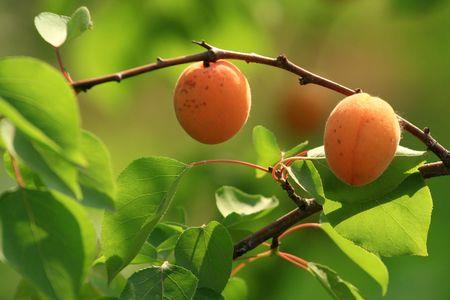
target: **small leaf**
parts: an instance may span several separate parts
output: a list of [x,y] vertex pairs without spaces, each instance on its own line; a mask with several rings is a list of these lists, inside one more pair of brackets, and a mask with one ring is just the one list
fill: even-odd
[[[421,151],[410,149],[406,147],[399,145],[397,149],[396,150],[395,156],[420,156],[424,155],[427,151]],[[307,157],[314,158],[319,158],[326,159],[325,150],[323,145],[318,147],[311,149],[307,151]]]
[[310,194],[319,204],[323,204],[325,200],[325,196],[321,178],[320,177],[319,173],[311,161],[301,161],[296,161],[287,169],[290,176],[295,182],[298,185],[304,190]]
[[69,22],[70,18],[66,16],[58,15],[53,13],[47,12],[43,12],[34,18],[34,23],[38,32],[45,41],[55,47],[60,47],[65,41],[67,37],[67,23]]
[[248,291],[248,289],[246,283],[243,279],[236,277],[231,277],[222,293],[223,296],[225,300],[240,300],[247,299]]
[[101,140],[91,133],[83,131],[81,143],[82,152],[88,163],[88,166],[80,170],[79,181],[81,185],[83,196],[83,204],[99,208],[103,208],[114,209],[115,188],[115,184],[112,173],[112,169],[110,157],[108,150]]
[[224,300],[223,296],[215,291],[207,288],[198,288],[196,292],[194,297],[193,300]]
[[[281,159],[281,150],[280,150],[274,134],[263,126],[260,125],[253,128],[253,142],[255,150],[257,154],[257,164],[265,167],[270,166],[277,162]],[[266,173],[260,170],[256,170],[256,177],[260,178],[264,176]]]
[[338,247],[356,264],[368,274],[380,285],[383,296],[387,291],[389,276],[388,271],[386,267],[379,257],[372,253],[354,244],[352,241],[348,240],[337,233],[326,220],[326,217],[322,216],[321,219],[321,228]]
[[147,242],[145,242],[141,248],[138,254],[132,261],[130,264],[141,264],[150,263],[154,264],[154,263],[158,262],[158,254],[156,249],[154,246]]
[[399,186],[393,191],[384,196],[371,201],[355,203],[343,203],[327,200],[323,207],[327,219],[337,232],[354,243],[370,251],[383,256],[416,255],[427,256],[427,237],[430,224],[432,205],[431,193],[419,173],[410,176]]
[[198,277],[199,281],[198,288],[202,287],[211,289],[219,293],[223,290],[229,278],[231,272],[233,253],[233,245],[230,237],[224,226],[214,221],[205,226],[187,229],[179,238],[175,249],[175,257],[178,264],[192,271]]
[[223,186],[215,192],[216,204],[221,214],[225,217],[233,213],[241,216],[249,220],[253,220],[258,219],[266,215],[277,206],[279,202],[277,198],[273,196],[271,197],[265,197],[261,195],[253,195],[245,193],[231,186]]
[[155,227],[146,241],[154,247],[157,253],[157,257],[160,259],[167,259],[170,254],[174,249],[178,240],[179,236],[183,233],[184,229],[183,227],[177,225],[165,223],[158,223]]
[[309,142],[307,141],[305,141],[297,145],[291,149],[285,152],[284,154],[284,158],[286,158],[294,156],[298,154],[305,149]]
[[90,14],[89,10],[85,7],[83,6],[84,7],[79,7],[72,15],[67,23],[67,40],[70,40],[79,36],[85,32],[86,30],[91,29],[93,25]]
[[319,280],[322,285],[334,299],[340,300],[353,299],[364,299],[357,288],[348,282],[340,278],[335,271],[331,269],[326,266],[310,262],[308,264],[308,269],[313,276]]
[[47,192],[20,189],[16,191],[3,194],[0,201],[0,216],[3,231],[2,244],[4,255],[8,263],[16,269],[26,280],[30,282],[51,299],[76,299],[88,270],[94,258],[96,241],[94,229],[82,207],[75,202],[62,196],[57,197]]
[[35,59],[26,57],[8,57],[0,59],[0,113],[13,123],[15,127],[25,134],[27,138],[43,147],[48,148],[69,161],[79,165],[85,165],[86,161],[82,156],[80,144],[81,140],[81,132],[78,105],[73,90],[61,74],[55,69],[47,64]]
[[14,300],[44,300],[48,299],[46,297],[39,293],[40,292],[25,280],[23,278],[19,283],[16,290],[14,297]]
[[159,157],[151,157],[135,160],[119,176],[117,183],[116,210],[112,212],[105,212],[102,228],[102,244],[108,272],[108,276],[110,280],[137,255],[148,236],[167,209],[175,192],[181,177],[186,173],[190,166],[169,158]]
[[150,300],[171,299],[183,299],[190,300],[194,296],[198,281],[191,271],[176,265],[172,265],[166,262],[159,267],[155,266],[141,270],[133,274],[128,280],[127,284],[120,297],[121,300],[137,300],[146,299]]

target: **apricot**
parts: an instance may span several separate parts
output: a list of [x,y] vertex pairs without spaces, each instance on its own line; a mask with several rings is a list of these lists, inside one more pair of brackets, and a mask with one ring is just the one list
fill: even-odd
[[300,86],[299,84],[295,84],[292,88],[288,90],[284,98],[280,103],[282,108],[277,111],[281,112],[282,121],[287,129],[297,136],[305,137],[317,132],[319,129],[323,130],[322,126],[331,108],[329,104],[330,102],[330,93],[325,90],[313,85],[309,86]]
[[217,144],[225,141],[231,138],[241,129],[248,119],[251,105],[251,99],[250,88],[246,79],[242,73],[236,66],[229,62],[224,60],[219,60],[208,65],[210,66],[204,66],[203,62],[194,63],[186,68],[178,79],[174,93],[174,105],[177,118],[184,130],[193,138],[201,143],[210,144]]
[[328,164],[336,176],[349,185],[360,186],[370,183],[379,177],[387,168],[394,156],[400,140],[401,132],[399,123],[393,108],[383,100],[365,93],[358,93],[342,100],[334,109],[327,120],[325,128],[324,141],[325,152]]

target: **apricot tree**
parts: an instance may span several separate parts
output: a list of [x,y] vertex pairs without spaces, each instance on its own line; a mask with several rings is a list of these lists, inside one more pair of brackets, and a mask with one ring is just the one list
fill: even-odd
[[[235,275],[245,266],[269,256],[276,256],[315,276],[332,297],[340,299],[362,299],[362,293],[330,268],[289,253],[280,242],[297,231],[309,228],[319,229],[380,286],[381,295],[387,293],[388,271],[381,258],[403,255],[427,255],[427,236],[431,218],[432,200],[425,179],[450,174],[450,153],[431,136],[428,129],[421,129],[394,112],[387,102],[319,76],[295,64],[282,55],[275,58],[220,49],[203,42],[196,42],[204,51],[196,54],[167,59],[158,58],[156,62],[109,75],[74,81],[64,67],[59,51],[61,45],[92,27],[89,11],[83,6],[70,17],[45,12],[36,17],[35,24],[42,38],[54,47],[61,73],[42,61],[27,57],[7,57],[0,59],[0,109],[2,116],[0,129],[5,169],[18,185],[2,194],[0,202],[1,242],[5,261],[24,277],[17,291],[19,296],[35,299],[98,299],[108,297],[123,299],[245,299],[245,282]],[[254,127],[253,137],[257,163],[225,159],[183,163],[169,157],[147,157],[134,160],[114,181],[108,150],[95,135],[81,128],[76,95],[106,82],[116,82],[162,68],[194,62],[181,76],[174,93],[175,112],[183,128],[194,138],[205,143],[218,143],[230,138],[245,124],[250,108],[250,90],[244,75],[227,60],[240,60],[283,69],[299,77],[301,85],[315,84],[349,97],[339,104],[328,120],[324,146],[310,147],[306,141],[286,151],[281,150],[273,133],[261,126]],[[280,202],[274,197],[248,194],[233,187],[225,186],[216,191],[215,200],[223,219],[197,227],[188,227],[183,219],[173,220],[163,219],[180,181],[192,168],[217,163],[229,163],[257,169],[256,177],[270,175],[297,207],[271,223],[241,239],[237,232],[269,213]],[[399,146],[400,129],[420,140],[440,160],[425,163],[424,152]],[[88,210],[93,207],[104,210],[101,231],[96,233]],[[124,279],[122,269],[136,263],[143,268]],[[297,223],[316,214],[317,223]]]

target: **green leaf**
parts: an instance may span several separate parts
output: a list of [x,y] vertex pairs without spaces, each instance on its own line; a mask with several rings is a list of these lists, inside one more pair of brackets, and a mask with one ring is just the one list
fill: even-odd
[[186,173],[190,166],[169,158],[161,157],[151,157],[135,160],[119,176],[117,183],[116,210],[112,212],[105,212],[102,229],[102,244],[108,272],[108,276],[110,280],[136,256],[150,233],[167,209],[175,192],[182,175]]
[[319,204],[323,204],[325,200],[325,196],[321,178],[317,170],[314,165],[311,161],[301,161],[296,161],[287,169],[290,176],[295,182],[298,185],[304,190],[310,194]]
[[164,223],[158,223],[155,227],[151,233],[147,240],[151,245],[155,247],[159,255],[166,258],[167,254],[162,252],[168,252],[172,251],[175,247],[179,236],[183,233],[184,229],[183,227],[176,225]]
[[279,203],[278,199],[274,196],[270,197],[265,197],[261,195],[253,195],[245,193],[231,186],[223,186],[215,192],[216,204],[221,214],[225,217],[232,216],[233,218],[233,223],[237,223],[250,222],[263,217],[272,211]]
[[114,201],[116,189],[112,173],[112,169],[109,151],[108,150],[101,140],[91,133],[84,131],[83,132],[81,143],[82,151],[83,155],[87,158],[88,166],[80,170],[79,181],[81,185],[83,196],[83,204],[99,208],[103,208],[114,209]]
[[[417,156],[422,156],[427,152],[425,151],[421,151],[410,149],[406,147],[399,145],[396,150],[395,156],[408,156],[412,157]],[[311,149],[307,151],[307,157],[319,159],[326,159],[325,150],[323,145],[318,147]]]
[[223,296],[215,291],[207,288],[198,288],[194,296],[193,300],[224,300]]
[[[20,172],[20,173],[25,184],[26,188],[33,189],[41,189],[43,188],[43,184],[40,179],[35,172],[34,172],[25,165],[19,161],[17,161]],[[5,169],[8,175],[14,180],[16,180],[16,175],[15,175],[12,163],[11,155],[10,153],[6,151],[3,156],[3,161]]]
[[[81,199],[81,190],[78,184],[78,171],[76,167],[51,150],[29,140],[20,130],[16,129],[6,120],[1,120],[1,135],[7,146],[8,151],[22,164],[26,165],[31,171],[33,171],[48,188],[62,193],[77,199]],[[26,182],[27,186],[31,187],[30,183]],[[23,180],[30,179],[29,176]]]
[[72,162],[81,165],[85,165],[85,161],[82,155],[80,146],[81,134],[78,105],[73,91],[62,75],[55,69],[47,64],[36,59],[25,57],[8,57],[0,59],[0,113],[8,119],[30,139],[38,143],[43,147],[47,147]]
[[298,154],[305,149],[309,142],[307,141],[305,141],[301,143],[292,148],[284,153],[284,157],[286,158],[294,156]]
[[120,297],[121,300],[130,300],[153,299],[157,300],[164,299],[184,299],[188,300],[192,299],[196,290],[198,280],[192,273],[191,271],[176,265],[172,265],[166,262],[159,267],[155,266],[141,270],[135,273],[129,278],[126,286]]
[[380,285],[383,296],[387,291],[389,276],[388,271],[386,267],[380,258],[374,254],[356,245],[351,241],[343,237],[336,232],[326,220],[326,217],[322,216],[321,219],[321,225],[320,227],[339,248],[356,264],[368,274]]
[[154,246],[147,242],[145,242],[141,248],[138,254],[132,261],[130,264],[137,264],[154,263],[158,262],[158,255],[157,250]]
[[86,7],[82,6],[84,7],[79,7],[72,15],[67,23],[67,40],[70,40],[79,36],[85,32],[86,31],[92,28],[93,24],[91,18],[89,10]]
[[247,299],[248,291],[248,289],[246,283],[243,279],[236,277],[231,277],[222,293],[223,296],[225,300],[242,300]]
[[48,299],[46,297],[39,293],[40,292],[25,280],[23,278],[19,283],[16,290],[14,297],[14,300],[44,300]]
[[323,207],[324,213],[330,223],[339,234],[370,251],[383,256],[414,255],[427,256],[427,236],[430,224],[432,205],[431,195],[429,190],[420,174],[416,173],[408,177],[398,188],[384,196],[370,201],[355,203],[346,203],[327,200]]
[[313,276],[317,279],[333,298],[338,300],[355,299],[364,299],[357,288],[348,282],[339,277],[335,271],[331,269],[326,266],[310,262],[308,264],[308,269]]
[[27,281],[31,282],[51,299],[76,299],[87,272],[94,258],[96,241],[93,227],[81,206],[75,202],[62,196],[58,198],[47,192],[20,189],[16,191],[3,194],[0,200],[0,215],[3,231],[2,243],[4,255],[8,263],[16,269]]
[[223,290],[229,278],[231,272],[233,253],[233,245],[230,236],[225,227],[217,222],[214,221],[205,226],[187,229],[179,238],[175,250],[175,257],[178,264],[192,271],[198,277],[199,281],[198,288],[202,287],[211,289],[219,293]]
[[419,157],[407,157],[397,156],[391,163],[385,172],[377,179],[371,183],[363,186],[350,186],[343,182],[335,176],[324,161],[315,161],[314,164],[319,172],[322,182],[326,198],[335,201],[350,203],[366,202],[371,200],[375,200],[395,189],[397,187],[409,176],[417,171],[419,167],[424,163],[423,158]]
[[70,18],[69,17],[48,12],[44,12],[36,16],[34,20],[35,27],[43,39],[48,43],[55,47],[60,47],[65,41],[67,37],[67,24]]
[[[255,150],[257,154],[257,164],[264,166],[270,166],[277,162],[281,159],[281,150],[280,150],[274,134],[263,126],[259,125],[253,128],[253,142]],[[260,170],[256,170],[256,177],[260,178],[264,176],[266,173]]]

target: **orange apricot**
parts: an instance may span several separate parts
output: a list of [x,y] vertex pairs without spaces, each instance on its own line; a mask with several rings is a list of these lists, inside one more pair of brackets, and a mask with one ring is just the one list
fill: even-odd
[[242,73],[236,66],[229,62],[224,60],[219,60],[216,62],[211,62],[208,66],[204,66],[203,62],[194,63],[186,68],[178,80],[174,93],[174,105],[177,118],[184,130],[193,138],[200,142],[207,144],[215,144],[223,142],[231,138],[241,129],[248,119],[251,105],[251,99],[250,88],[246,79]]
[[282,102],[280,100],[281,107],[279,110],[281,113],[282,121],[287,129],[288,129],[298,137],[299,136],[304,137],[316,133],[319,129],[323,130],[322,126],[327,117],[330,110],[330,93],[325,89],[315,86],[300,86],[299,84],[295,84],[286,94]]
[[399,122],[393,109],[388,103],[381,99],[364,93],[358,93],[342,100],[334,109],[327,120],[325,128],[324,141],[325,152],[328,164],[336,176],[349,185],[360,186],[370,183],[379,177],[387,168],[394,156],[400,140],[401,132]]

